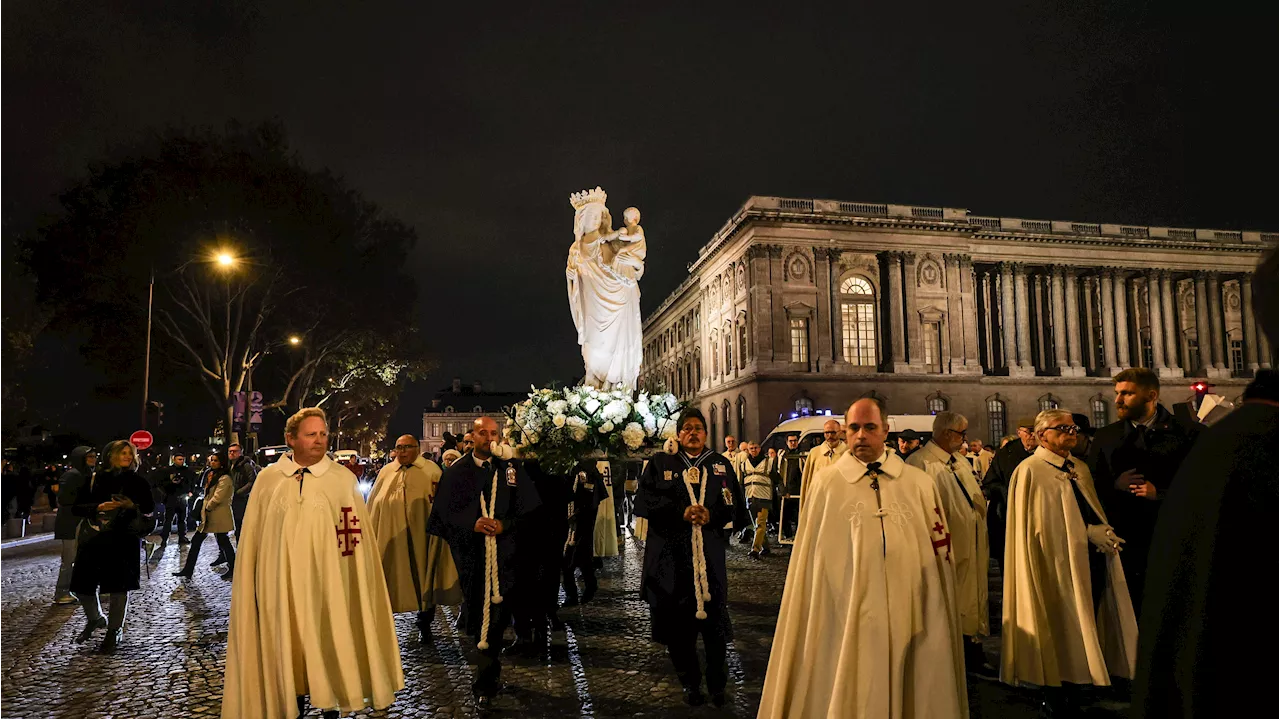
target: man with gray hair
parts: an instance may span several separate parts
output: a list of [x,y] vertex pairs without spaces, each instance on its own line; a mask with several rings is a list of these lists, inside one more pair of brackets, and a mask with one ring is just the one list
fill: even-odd
[[1003,584],[1001,680],[1012,685],[1027,683],[1044,688],[1042,715],[1063,716],[1074,698],[1064,692],[1064,685],[1111,685],[1111,676],[1133,678],[1135,668],[1137,625],[1119,554],[1124,541],[1110,527],[1086,463],[1071,457],[1079,429],[1068,410],[1044,410],[1036,417],[1034,429],[1039,446],[1012,474],[1008,497],[1008,539]]
[[932,478],[942,500],[950,532],[956,579],[956,591],[961,630],[964,637],[964,657],[968,671],[981,672],[986,665],[980,639],[989,633],[988,604],[988,571],[990,558],[986,520],[986,502],[971,466],[962,453],[967,441],[968,421],[965,416],[944,410],[935,416],[930,441],[906,460],[909,465],[922,470]]

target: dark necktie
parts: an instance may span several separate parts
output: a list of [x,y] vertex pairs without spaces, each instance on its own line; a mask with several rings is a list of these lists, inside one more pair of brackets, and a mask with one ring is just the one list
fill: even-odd
[[299,495],[301,498],[303,483],[304,485],[305,475],[309,472],[308,468],[300,467],[294,474],[295,479],[299,482]]
[[1134,444],[1135,448],[1143,450],[1147,450],[1147,441],[1148,427],[1145,425],[1137,425],[1135,429],[1136,433]]

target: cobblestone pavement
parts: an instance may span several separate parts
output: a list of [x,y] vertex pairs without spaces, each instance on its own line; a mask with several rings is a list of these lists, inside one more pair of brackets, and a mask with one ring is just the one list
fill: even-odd
[[[79,607],[50,604],[59,561],[54,541],[3,551],[0,666],[3,716],[75,718],[217,717],[220,705],[231,586],[206,566],[216,554],[203,551],[196,579],[185,582],[172,576],[187,549],[170,546],[133,596],[123,645],[114,656],[97,654],[97,639],[79,646],[71,641],[85,623]],[[551,651],[539,659],[503,659],[505,688],[491,716],[530,717],[753,717],[758,704],[787,564],[786,551],[778,551],[761,563],[747,559],[746,548],[734,543],[729,559],[730,605],[736,639],[730,650],[730,702],[724,709],[686,707],[664,648],[649,641],[648,611],[637,595],[642,544],[628,538],[619,557],[605,559],[597,599],[580,609],[561,609],[569,629],[553,634]],[[434,624],[435,641],[424,646],[417,638],[412,615],[396,617],[407,684],[390,709],[359,712],[358,717],[476,717],[469,692],[473,646],[450,628],[453,611],[441,611]],[[980,681],[971,697],[976,717],[1034,717],[1033,697],[992,681]],[[1119,717],[1123,704],[1098,704],[1086,716]],[[992,638],[986,646],[989,659],[995,660],[1000,640]],[[999,601],[998,577],[993,576],[992,599]]]

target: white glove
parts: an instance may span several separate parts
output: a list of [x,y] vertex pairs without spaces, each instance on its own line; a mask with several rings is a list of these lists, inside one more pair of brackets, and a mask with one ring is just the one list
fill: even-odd
[[668,438],[664,444],[664,451],[668,454],[675,455],[679,448],[679,442],[674,438]]
[[1121,545],[1126,541],[1116,536],[1110,525],[1088,525],[1086,528],[1086,533],[1089,540],[1099,552],[1108,553],[1115,553],[1120,551]]
[[515,449],[511,445],[502,443],[498,440],[494,440],[491,444],[491,454],[495,457],[504,460],[508,460],[513,459],[516,455]]

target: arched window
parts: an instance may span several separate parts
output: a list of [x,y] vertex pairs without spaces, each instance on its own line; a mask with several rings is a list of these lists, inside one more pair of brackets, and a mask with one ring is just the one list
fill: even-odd
[[1108,404],[1100,395],[1092,399],[1090,403],[1091,409],[1091,421],[1095,429],[1100,428],[1109,424],[1108,411]]
[[484,413],[484,409],[479,405],[475,405],[477,406],[473,406],[473,410],[472,411],[476,413]]
[[740,442],[744,440],[746,435],[746,402],[745,397],[739,396],[737,403],[737,426],[738,438]]
[[739,315],[737,323],[739,368],[745,368],[747,361],[747,325],[745,312]]
[[709,436],[710,446],[714,447],[718,445],[716,436],[717,422],[717,408],[715,404],[712,404],[709,410],[709,427],[707,428]]
[[929,414],[936,415],[941,412],[947,411],[949,406],[948,399],[938,391],[926,397],[926,407]]
[[702,366],[700,350],[695,353],[694,369],[695,367],[695,388],[700,390],[701,384],[701,374]]
[[986,400],[987,409],[989,433],[988,438],[993,445],[998,445],[999,441],[1006,433],[1006,403],[996,395]]
[[863,277],[852,276],[841,282],[840,293],[843,348],[845,360],[852,364],[863,366],[874,366],[876,362],[876,340],[875,299],[873,289],[869,281]]
[[731,427],[732,409],[729,401],[727,398],[723,403],[723,411],[722,415],[723,427],[723,434],[726,438],[732,434]]
[[1044,411],[1054,409],[1059,409],[1061,405],[1060,399],[1051,394],[1047,394],[1040,397],[1038,400],[1039,411]]
[[455,412],[454,407],[450,405],[445,407],[445,413],[453,413]]
[[719,344],[718,340],[713,330],[711,339],[712,351],[711,364],[712,374],[713,378],[719,371]]

